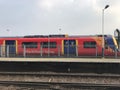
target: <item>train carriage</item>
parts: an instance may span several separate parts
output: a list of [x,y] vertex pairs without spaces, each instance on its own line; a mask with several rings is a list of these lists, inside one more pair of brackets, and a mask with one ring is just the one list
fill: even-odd
[[[13,37],[1,37],[0,40],[0,55],[3,56],[9,56],[13,55],[15,56],[24,55],[22,56],[28,55],[33,56],[31,55],[36,55],[41,57],[42,56],[102,56],[102,49],[103,39],[101,35],[87,36],[69,36],[63,35],[65,36],[56,35],[54,36],[51,35],[47,36],[37,36]],[[116,41],[113,36],[109,35],[105,35],[104,38],[104,54],[107,55],[114,55],[114,52],[118,49],[118,45],[117,45]]]

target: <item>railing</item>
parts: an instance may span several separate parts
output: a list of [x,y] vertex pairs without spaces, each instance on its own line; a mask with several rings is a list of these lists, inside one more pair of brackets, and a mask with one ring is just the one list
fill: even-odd
[[[56,46],[40,46],[36,47],[32,46],[19,46],[7,45],[5,46],[0,46],[0,57],[35,57],[33,58],[38,57],[94,57],[99,58],[97,57],[102,57],[102,48],[98,46],[91,46],[85,47],[81,45],[75,46],[76,45],[71,45],[67,46],[69,45],[64,46],[60,45]],[[120,56],[120,52],[113,46],[114,47],[109,48],[111,47],[105,47],[104,53],[104,57],[111,58],[119,58]]]

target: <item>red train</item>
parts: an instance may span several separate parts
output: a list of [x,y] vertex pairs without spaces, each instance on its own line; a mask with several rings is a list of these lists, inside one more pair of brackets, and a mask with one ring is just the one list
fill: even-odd
[[[59,35],[52,35],[44,36],[40,35],[36,35],[34,36],[16,37],[1,37],[0,40],[0,55],[3,56],[15,56],[24,55],[22,56],[31,55],[36,55],[41,57],[42,56],[76,56],[87,56],[85,55],[94,56],[101,56],[103,52],[102,51],[102,45],[103,41],[102,35],[86,36],[77,36]],[[114,55],[116,50],[118,50],[118,46],[116,41],[114,37],[110,35],[105,35],[104,38],[104,54],[108,56],[110,55]]]

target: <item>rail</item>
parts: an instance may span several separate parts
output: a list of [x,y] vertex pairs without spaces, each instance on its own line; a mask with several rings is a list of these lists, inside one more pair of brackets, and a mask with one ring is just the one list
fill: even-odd
[[0,75],[9,75],[13,76],[18,75],[25,76],[23,75],[34,76],[61,76],[59,77],[64,76],[68,77],[69,76],[78,77],[76,76],[81,77],[98,77],[111,78],[120,78],[120,74],[103,74],[89,73],[62,73],[50,72],[46,71],[48,72],[0,72]]
[[54,82],[50,83],[52,82],[29,82],[23,81],[25,82],[21,81],[23,82],[19,81],[0,81],[0,85],[6,86],[7,84],[7,87],[12,85],[13,86],[25,87],[24,88],[26,87],[26,89],[29,87],[31,87],[35,89],[39,89],[37,88],[42,89],[52,89],[53,90],[53,89],[57,90],[70,89],[71,88],[72,89],[76,89],[76,88],[80,89],[84,88],[85,89],[89,89],[87,90],[92,89],[98,89],[98,88],[102,90],[103,89],[113,89],[111,90],[116,89],[118,89],[116,90],[120,89],[120,84],[102,84],[88,83],[67,83],[61,82],[63,83]]

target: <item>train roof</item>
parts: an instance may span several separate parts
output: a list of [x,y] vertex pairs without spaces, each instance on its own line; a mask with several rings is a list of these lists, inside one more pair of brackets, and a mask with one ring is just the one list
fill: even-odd
[[[73,35],[61,34],[56,34],[54,35],[31,35],[21,36],[17,36],[11,37],[13,36],[4,37],[0,37],[1,38],[76,38],[80,37],[78,38],[87,37],[102,37],[103,35]],[[104,35],[104,36],[104,37],[111,36],[113,35]]]

